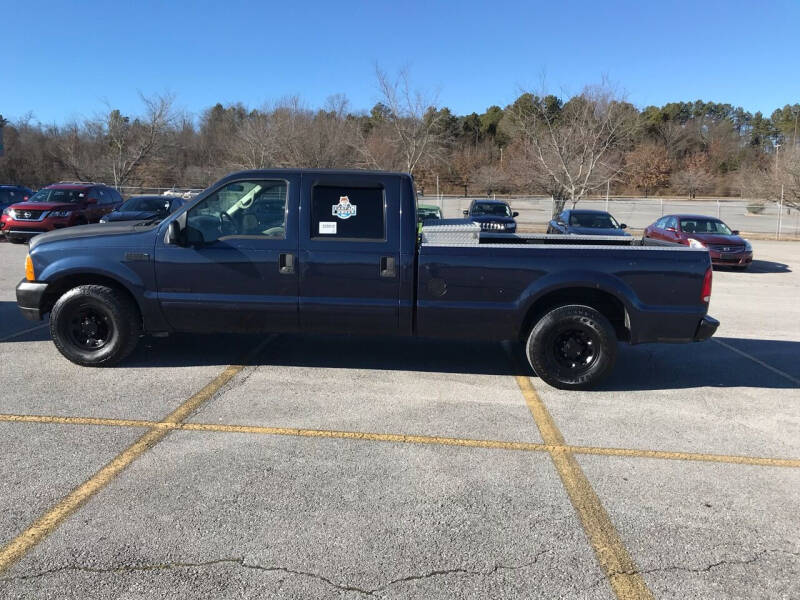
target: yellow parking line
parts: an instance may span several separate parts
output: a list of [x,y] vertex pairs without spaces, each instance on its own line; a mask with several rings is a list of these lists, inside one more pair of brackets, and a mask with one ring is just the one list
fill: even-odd
[[754,457],[738,455],[729,455],[649,450],[619,448],[574,446],[565,446],[565,450],[578,454],[598,455],[657,459],[668,460],[677,460],[734,464],[773,467],[779,467],[800,468],[800,459],[777,458],[767,457]]
[[[244,365],[231,365],[202,389],[187,400],[160,423],[155,424],[153,429],[147,432],[88,479],[76,488],[21,533],[0,549],[0,572],[4,571],[19,560],[60,525],[67,518],[139,457],[162,440],[165,436],[204,402],[208,400],[237,374],[244,369]],[[261,342],[250,354],[256,354],[273,338],[270,337]]]
[[548,452],[559,450],[579,454],[723,463],[771,467],[800,468],[800,459],[700,453],[625,448],[599,447],[559,444],[542,444],[538,443],[406,434],[327,430],[249,425],[233,425],[227,424],[170,422],[128,419],[35,415],[0,414],[0,422],[33,423],[75,425],[84,425],[212,432],[359,440],[398,443],[438,445],[519,451]]
[[126,419],[83,417],[60,416],[52,415],[32,415],[0,414],[0,422],[36,423],[49,424],[88,425],[126,427],[132,427],[153,428],[158,426],[159,422],[153,421]]
[[651,600],[653,597],[631,556],[630,556],[604,507],[573,455],[564,445],[563,437],[544,404],[539,397],[528,377],[519,375],[515,378],[538,427],[543,440],[546,444],[561,446],[550,451],[550,455],[570,499],[577,513],[597,559],[617,597],[621,600]]

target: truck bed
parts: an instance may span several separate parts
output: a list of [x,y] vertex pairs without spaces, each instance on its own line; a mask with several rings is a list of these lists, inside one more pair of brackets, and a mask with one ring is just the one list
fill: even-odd
[[612,315],[620,337],[632,343],[691,341],[708,307],[701,299],[703,279],[710,266],[709,254],[704,250],[675,245],[643,245],[641,239],[630,237],[482,233],[474,223],[441,223],[423,227],[418,263],[417,302],[417,331],[419,335],[444,335],[449,328],[455,337],[471,337],[463,323],[471,323],[498,339],[511,339],[526,329],[526,323],[544,308],[557,302],[602,303]]

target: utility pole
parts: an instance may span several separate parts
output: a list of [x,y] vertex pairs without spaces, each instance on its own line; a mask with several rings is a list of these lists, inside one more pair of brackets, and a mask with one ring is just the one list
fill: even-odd
[[609,196],[610,184],[610,180],[608,180],[607,183],[606,199],[605,206],[605,211],[608,212],[609,206]]
[[782,214],[784,195],[784,187],[785,186],[781,185],[781,192],[779,206],[778,225],[777,223],[776,239],[780,240],[780,236],[782,225]]

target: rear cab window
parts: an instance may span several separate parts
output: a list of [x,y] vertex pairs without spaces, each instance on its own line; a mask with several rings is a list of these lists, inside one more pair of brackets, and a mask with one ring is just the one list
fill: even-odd
[[315,185],[311,191],[311,201],[310,238],[314,240],[381,242],[386,241],[386,200],[384,187],[380,185],[356,188],[332,185]]

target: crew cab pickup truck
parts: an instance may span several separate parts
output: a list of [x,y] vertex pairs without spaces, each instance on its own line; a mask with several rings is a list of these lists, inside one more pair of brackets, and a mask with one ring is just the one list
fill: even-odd
[[142,222],[79,226],[34,237],[26,261],[26,277],[17,287],[18,306],[33,321],[49,313],[52,338],[59,351],[70,360],[84,366],[108,366],[127,357],[141,335],[177,332],[310,332],[520,341],[537,376],[553,386],[570,389],[590,387],[609,372],[615,363],[618,342],[698,342],[712,336],[719,323],[706,315],[711,291],[711,265],[706,250],[675,246],[646,247],[637,239],[616,237],[524,235],[483,232],[477,223],[440,221],[418,234],[414,182],[410,175],[385,172],[306,170],[248,170],[225,177],[171,215]]

